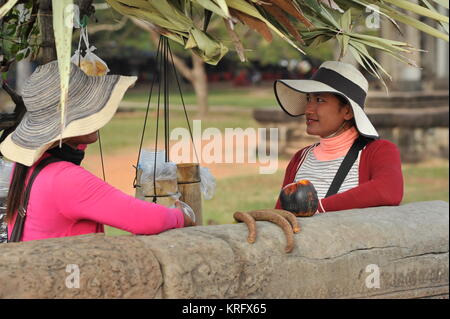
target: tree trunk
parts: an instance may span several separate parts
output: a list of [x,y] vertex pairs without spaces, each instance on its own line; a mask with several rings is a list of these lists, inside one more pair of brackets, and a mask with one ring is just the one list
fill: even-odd
[[81,18],[86,15],[86,16],[90,16],[95,13],[95,9],[93,5],[92,6],[93,0],[75,0],[74,3],[79,6],[80,12],[80,18]]
[[[57,59],[56,49],[53,26],[52,5],[52,0],[39,0],[39,9],[38,13],[40,25],[41,45],[41,50],[37,59],[40,64],[45,64]],[[10,96],[15,104],[15,120],[14,118],[15,125],[3,131],[0,136],[0,142],[2,142],[6,137],[9,134],[15,129],[25,114],[26,110],[22,97],[9,87],[8,83],[5,82],[0,85]],[[92,5],[93,0],[75,0],[74,3],[78,5],[80,9],[80,15],[82,16],[86,15],[89,16],[94,12],[94,8]],[[7,2],[4,0],[0,0],[0,6]]]
[[[55,42],[53,25],[52,6],[52,0],[40,0],[39,3],[40,32],[41,36],[41,51],[38,60],[40,64],[45,64],[52,61],[57,59],[56,47]],[[94,8],[92,5],[93,0],[77,0],[73,2],[79,6],[80,12],[80,19],[85,15],[90,16],[94,12]]]
[[53,28],[52,5],[52,0],[41,0],[39,3],[40,35],[41,33],[41,50],[39,55],[38,60],[40,64],[45,64],[52,61],[57,59],[55,41]]
[[194,88],[196,94],[197,100],[197,108],[199,117],[202,118],[207,115],[209,106],[208,103],[208,85],[207,76],[204,64],[204,62],[201,58],[194,54],[192,54],[193,68],[192,72],[193,74],[192,84]]

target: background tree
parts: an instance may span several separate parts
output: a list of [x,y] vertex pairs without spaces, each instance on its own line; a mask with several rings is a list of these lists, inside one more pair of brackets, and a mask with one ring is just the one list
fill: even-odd
[[[237,30],[239,24],[257,32],[268,42],[273,42],[274,34],[302,53],[308,50],[314,50],[331,40],[335,40],[339,47],[341,58],[351,53],[360,65],[383,82],[389,74],[373,55],[372,50],[382,51],[407,64],[414,65],[414,61],[406,55],[416,50],[407,43],[399,41],[395,41],[364,33],[358,27],[366,23],[364,14],[368,9],[376,13],[396,26],[402,23],[438,38],[448,41],[448,17],[439,13],[436,9],[437,4],[448,9],[448,0],[421,0],[416,3],[404,0],[273,0],[261,1],[239,0],[104,0],[115,10],[124,15],[146,21],[151,29],[173,40],[200,58],[194,58],[195,63],[203,61],[215,66],[229,50],[227,43],[232,43],[241,61],[245,61],[247,44]],[[0,36],[2,40],[0,56],[0,71],[5,74],[12,63],[31,55],[42,64],[56,58],[53,31],[64,26],[54,26],[51,17],[51,0],[8,0],[15,5],[9,12],[1,9]],[[227,31],[228,39],[219,38],[216,30],[208,28],[214,19],[220,19]],[[443,25],[445,31],[441,31],[405,13],[406,11],[437,21]],[[81,15],[90,15],[94,12],[91,0],[74,0],[80,9]],[[20,113],[24,109],[20,98],[3,82],[2,87],[10,94],[17,106],[16,113]],[[204,92],[205,75],[198,66],[198,75],[191,69],[191,78],[201,79],[198,90]],[[0,5],[6,5],[6,0],[0,0]]]
[[[14,121],[16,124],[4,130],[0,138],[0,142],[11,132],[14,130],[26,111],[23,101],[20,95],[11,88],[6,81],[6,76],[9,69],[12,64],[31,56],[33,60],[36,60],[43,64],[56,59],[56,51],[52,17],[51,0],[19,0],[14,8],[4,17],[0,21],[0,71],[2,74],[2,89],[9,95],[16,106],[14,113]],[[73,2],[79,6],[81,14],[86,15],[90,15],[93,13],[92,0],[76,0]],[[0,5],[3,6],[7,0],[0,0]]]

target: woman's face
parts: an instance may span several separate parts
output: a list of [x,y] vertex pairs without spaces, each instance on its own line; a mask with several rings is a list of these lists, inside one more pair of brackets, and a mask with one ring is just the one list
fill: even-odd
[[312,93],[307,95],[307,103],[305,115],[306,117],[307,133],[310,135],[316,135],[324,138],[334,133],[342,126],[344,122],[353,118],[353,113],[349,104],[343,106],[338,98],[333,93]]
[[96,142],[98,138],[98,131],[85,135],[81,136],[72,137],[66,140],[65,143],[70,145],[72,146],[76,146],[82,144],[91,144]]

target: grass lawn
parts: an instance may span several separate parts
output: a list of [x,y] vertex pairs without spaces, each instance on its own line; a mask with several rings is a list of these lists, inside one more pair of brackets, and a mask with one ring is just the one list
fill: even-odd
[[[132,112],[117,113],[111,121],[103,128],[100,131],[102,146],[102,151],[106,154],[112,154],[125,148],[129,148],[135,146],[137,151],[138,150],[144,124],[145,112],[140,111]],[[202,130],[209,127],[217,128],[223,132],[225,128],[241,128],[258,127],[258,123],[249,115],[244,116],[228,112],[215,112],[202,119],[201,124]],[[153,143],[156,136],[156,112],[150,112],[148,118],[145,132],[144,143]],[[170,111],[170,121],[169,126],[171,130],[178,127],[188,129],[188,127],[184,112],[179,110]],[[163,141],[164,133],[164,127],[163,116],[161,114],[159,124],[159,141]],[[188,112],[191,128],[193,128],[193,120],[197,119],[195,115]],[[92,147],[87,149],[94,154],[99,152],[99,147]]]
[[[277,105],[272,86],[264,86],[256,89],[238,88],[231,87],[225,88],[211,88],[209,91],[209,103],[210,107],[227,106],[237,107],[251,109],[261,107],[272,107]],[[126,94],[124,98],[124,102],[138,102],[142,103],[142,108],[146,108],[149,96],[149,89],[141,88],[130,89]],[[187,89],[182,92],[185,105],[196,105],[196,99],[195,92],[191,89]],[[173,90],[169,95],[169,102],[177,105],[182,105],[182,101],[178,90]],[[152,105],[157,102],[157,92],[154,87],[151,102],[152,100]]]
[[441,160],[432,162],[417,164],[407,164],[403,165],[403,171],[405,183],[405,193],[403,203],[422,201],[441,200],[449,202],[449,165],[448,161]]

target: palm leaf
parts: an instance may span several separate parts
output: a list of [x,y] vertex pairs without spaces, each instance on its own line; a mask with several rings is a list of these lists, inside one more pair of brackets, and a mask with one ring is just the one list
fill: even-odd
[[341,28],[346,31],[350,31],[351,24],[352,22],[351,9],[349,9],[341,16],[340,23]]
[[191,27],[195,26],[192,20],[168,1],[159,0],[157,1],[153,1],[152,4],[159,13],[168,21],[169,21],[183,29],[186,30]]
[[[175,40],[186,48],[191,50],[198,55],[203,58],[205,62],[216,65],[227,51],[227,49],[221,42],[216,40],[207,33],[198,29],[190,17],[184,13],[186,8],[178,3],[171,1],[161,0],[149,2],[142,0],[106,0],[115,10],[125,15],[129,15],[149,22],[165,30],[164,36]],[[218,12],[219,6],[213,8]],[[213,7],[208,4],[208,9]],[[200,0],[197,4],[201,4]]]
[[11,10],[18,1],[19,0],[10,0],[4,4],[0,9],[0,19],[4,17],[3,16]]
[[[277,7],[289,14],[300,20],[305,26],[309,28],[314,26],[311,22],[304,14],[300,6],[296,5],[297,4],[293,1],[285,0],[270,0],[270,4],[271,2],[273,7]],[[268,7],[267,3],[265,7]]]
[[447,23],[449,23],[449,18],[446,16],[441,14],[436,11],[433,11],[429,9],[412,2],[404,0],[383,0],[407,11],[433,19],[439,21]]
[[448,9],[449,9],[449,1],[447,0],[431,0],[433,1],[445,8]]
[[204,62],[214,65],[216,65],[228,51],[228,48],[221,43],[214,40],[208,35],[197,28],[190,29],[191,40],[193,39],[197,45],[190,47],[194,53],[203,58]]
[[338,35],[336,36],[341,48],[341,52],[340,55],[339,60],[342,60],[345,55],[346,55],[348,47],[350,41],[350,37],[349,36],[344,34],[345,35]]
[[212,1],[208,0],[194,0],[192,1],[197,3],[207,10],[208,10],[224,18],[230,18],[228,7],[224,8],[222,2],[222,5],[219,5]]
[[449,42],[449,38],[448,34],[446,34],[436,29],[429,25],[411,17],[407,15],[399,13],[393,13],[390,15],[398,21],[407,24],[436,38],[442,39],[443,40],[447,42]]
[[330,8],[338,11],[342,13],[346,12],[334,1],[332,0],[321,0],[321,2],[325,5]]
[[246,62],[247,59],[246,59],[244,51],[244,47],[240,39],[238,34],[234,31],[233,22],[229,19],[224,20],[225,24],[225,25],[230,37],[231,38],[236,49],[236,50],[241,62]]
[[266,41],[271,42],[273,38],[269,28],[264,22],[254,17],[240,11],[234,9],[230,9],[230,13],[250,28],[256,31],[262,35]]
[[[393,8],[381,2],[377,2],[376,6],[377,5],[382,13],[389,16],[393,19],[399,22],[403,23],[421,31],[431,35],[431,36],[442,39],[448,42],[450,37],[444,33],[439,31],[431,26],[424,23]],[[370,1],[366,0],[352,0],[350,1],[361,3],[367,7],[374,4]]]
[[[449,27],[448,23],[439,22],[439,23],[444,30],[445,30],[448,35],[449,33]],[[436,9],[426,0],[420,0],[431,10],[436,11]]]
[[128,0],[128,4],[122,2],[126,0],[119,1],[115,0],[105,0],[114,10],[124,15],[135,17],[142,20],[150,22],[160,27],[168,30],[177,31],[187,31],[184,28],[168,20],[163,16],[153,7],[150,7],[153,9],[146,9],[147,7],[143,8],[132,6],[129,3],[132,3],[132,0]]
[[278,22],[286,28],[286,30],[290,32],[296,40],[297,39],[300,43],[304,44],[304,42],[299,32],[298,31],[281,9],[275,6],[269,5],[264,5],[263,8],[275,18],[276,18]]
[[210,63],[216,63],[225,51],[221,41],[213,38],[210,33],[197,29],[192,20],[190,7],[194,4],[203,8],[205,25],[212,13],[222,17],[229,34],[241,60],[245,59],[242,40],[232,26],[231,17],[238,18],[247,28],[254,29],[268,41],[272,41],[272,33],[276,34],[303,53],[300,47],[294,43],[294,39],[309,49],[335,38],[339,45],[342,58],[348,51],[371,73],[383,81],[383,77],[389,77],[387,73],[369,52],[368,48],[384,52],[405,63],[414,64],[406,55],[416,50],[404,42],[390,40],[351,31],[358,21],[353,18],[363,13],[370,6],[386,18],[400,31],[399,23],[402,23],[438,38],[448,41],[448,35],[431,26],[405,13],[405,11],[427,17],[442,24],[448,33],[448,18],[437,11],[430,2],[449,8],[446,0],[422,0],[421,5],[404,0],[253,0],[105,0],[121,13],[128,14],[155,24],[169,36],[177,37],[178,41],[182,41],[185,47],[194,51]]
[[365,46],[361,44],[356,42],[352,42],[350,47],[355,49],[350,51],[354,54],[357,61],[370,73],[376,76],[381,82],[388,92],[388,87],[383,77],[381,71],[390,79],[392,79],[390,75],[384,70],[368,52]]
[[[390,47],[388,46],[383,46],[372,42],[359,39],[353,39],[353,42],[356,42],[364,45],[367,47],[371,47],[384,52],[390,55],[400,61],[414,67],[418,67],[418,66],[414,61],[403,56]],[[407,52],[405,49],[405,53]]]
[[400,50],[402,50],[401,47],[406,47],[409,52],[412,48],[410,45],[405,42],[397,41],[378,37],[370,35],[357,33],[351,33],[349,34],[351,37],[358,38],[375,43],[379,43],[380,45],[393,46],[397,47]]
[[299,48],[294,42],[285,35],[278,29],[272,25],[269,21],[264,18],[254,6],[244,0],[227,0],[228,7],[235,9],[244,13],[260,20],[265,23],[268,27],[276,33],[287,42],[295,48],[304,54],[304,51]]
[[[70,72],[71,44],[73,25],[73,15],[68,17],[66,9],[69,5],[73,4],[73,0],[52,0],[53,14],[53,24],[58,61],[58,65],[60,74],[61,96],[61,102],[60,106],[61,112],[61,134],[62,134],[62,130],[65,126],[65,112],[69,89]],[[61,136],[60,144],[62,139],[62,135]]]
[[217,3],[217,4],[228,17],[229,15],[229,9],[227,4],[225,0],[215,0],[213,1]]
[[[371,9],[369,10],[373,11],[381,16],[382,16],[389,20],[396,28],[400,33],[401,34],[402,34],[402,30],[400,28],[399,24],[392,18],[387,14],[383,12],[378,9],[378,6],[373,6],[369,7],[369,4],[363,2],[359,0],[353,0],[351,1],[357,4],[358,4],[366,10],[367,9]],[[348,0],[344,0],[347,1],[348,3]]]

